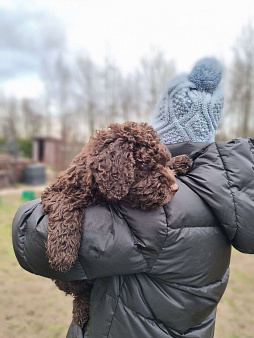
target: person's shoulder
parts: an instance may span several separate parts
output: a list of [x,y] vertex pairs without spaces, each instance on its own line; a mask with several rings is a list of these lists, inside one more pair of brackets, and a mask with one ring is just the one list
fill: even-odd
[[41,205],[41,199],[39,198],[37,199],[33,199],[35,200],[28,201],[19,206],[18,211],[22,212],[26,212],[26,211],[36,208],[40,203]]
[[94,205],[87,207],[89,208],[84,209],[84,218],[87,227],[91,222],[93,224],[113,222],[124,222],[130,227],[142,227],[144,222],[147,224],[148,220],[153,221],[166,218],[164,205],[155,210],[142,210],[134,208],[128,207],[120,203],[115,204]]
[[16,226],[18,222],[19,223],[22,223],[24,219],[25,218],[26,218],[33,213],[33,212],[37,207],[41,205],[41,200],[39,197],[38,199],[32,200],[20,205],[14,217],[13,222],[13,226]]
[[[229,141],[217,142],[215,142],[216,150],[217,148],[218,153],[222,159],[231,159],[232,163],[230,163],[236,165],[235,161],[242,159],[245,159],[242,163],[243,166],[246,166],[246,161],[249,161],[249,163],[253,163],[254,149],[254,138],[246,137],[239,137]],[[237,166],[241,165],[242,164],[238,163]]]
[[37,221],[33,223],[37,224],[38,219],[40,219],[43,214],[42,212],[41,199],[34,199],[36,200],[29,201],[21,205],[18,209],[13,220],[12,227],[12,236],[13,248],[16,255],[17,259],[22,267],[29,272],[33,272],[32,268],[28,263],[25,254],[25,246],[26,242],[32,240],[33,236],[28,236],[27,231],[29,219],[36,213]]

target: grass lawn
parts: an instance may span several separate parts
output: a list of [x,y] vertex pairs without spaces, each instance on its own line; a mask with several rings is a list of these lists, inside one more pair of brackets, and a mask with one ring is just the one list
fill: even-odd
[[23,203],[18,195],[14,195],[2,196],[2,203],[0,206],[0,261],[1,261],[0,274],[0,338],[12,338],[16,337],[23,338],[46,338],[65,337],[71,320],[72,302],[71,297],[66,297],[64,293],[58,290],[51,280],[28,273],[19,266],[12,248],[11,235],[11,223],[18,206]]
[[[2,202],[0,205],[0,260],[1,264],[0,269],[0,338],[44,338],[65,337],[69,325],[71,320],[72,300],[57,289],[51,280],[30,274],[21,268],[16,260],[12,247],[11,238],[11,223],[18,206],[23,203],[18,195],[8,195],[2,197]],[[215,338],[254,338],[254,255],[245,255],[233,250],[232,254],[230,279],[228,287],[221,302],[218,307]]]

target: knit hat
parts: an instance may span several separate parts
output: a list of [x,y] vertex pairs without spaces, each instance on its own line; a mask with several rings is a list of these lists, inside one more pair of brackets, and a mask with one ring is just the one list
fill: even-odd
[[193,69],[189,75],[185,74],[173,78],[168,84],[164,93],[157,103],[156,107],[151,119],[151,125],[155,128],[163,143],[168,144],[177,143],[186,141],[199,142],[214,142],[216,130],[220,119],[224,101],[224,97],[223,92],[219,86],[222,74],[222,67],[218,61],[214,58],[205,58],[196,63]]

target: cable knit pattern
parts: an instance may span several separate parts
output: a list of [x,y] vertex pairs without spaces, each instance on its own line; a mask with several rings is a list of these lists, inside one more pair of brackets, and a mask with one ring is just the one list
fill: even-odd
[[222,90],[218,85],[221,80],[222,72],[222,68],[219,62],[214,58],[206,58],[199,61],[195,66],[189,75],[185,74],[179,75],[169,82],[164,93],[157,104],[151,120],[151,125],[155,128],[163,143],[169,144],[187,141],[198,142],[214,142],[216,130],[220,119],[224,101],[224,96]]

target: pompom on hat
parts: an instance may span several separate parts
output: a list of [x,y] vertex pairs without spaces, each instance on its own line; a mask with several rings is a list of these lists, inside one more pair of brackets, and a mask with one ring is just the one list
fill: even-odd
[[219,85],[222,75],[222,65],[214,58],[204,58],[197,62],[189,75],[183,74],[172,79],[168,84],[164,93],[158,102],[151,119],[151,125],[155,128],[163,143],[168,144],[183,142],[187,141],[196,142],[214,142],[216,130],[220,119],[224,101],[224,97],[223,92]]

